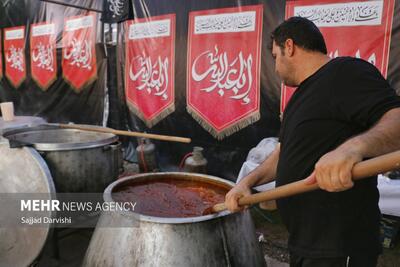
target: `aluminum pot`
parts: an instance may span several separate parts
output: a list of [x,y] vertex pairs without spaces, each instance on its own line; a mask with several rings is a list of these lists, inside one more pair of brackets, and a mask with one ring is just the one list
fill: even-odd
[[[19,205],[10,205],[22,197],[28,197],[39,196],[44,199],[54,199],[55,191],[54,183],[47,165],[39,153],[32,148],[28,147],[24,147],[20,149],[10,149],[7,143],[0,143],[0,226],[0,267],[21,266],[36,266],[35,261],[39,256],[46,242],[52,231],[49,224],[38,227],[26,226],[20,223],[17,209]],[[52,217],[56,214],[50,211],[40,212],[40,214],[47,217]],[[9,200],[14,199],[14,201]]]
[[14,130],[5,132],[3,136],[9,140],[10,144],[15,142],[24,145],[32,145],[40,154],[44,159],[48,165],[55,183],[56,191],[60,193],[97,192],[103,192],[106,187],[118,177],[119,171],[122,167],[122,158],[121,145],[118,141],[118,137],[113,134],[86,131],[71,129],[62,129],[56,126],[46,125],[47,126],[32,127]]
[[[165,218],[141,215],[130,211],[119,211],[115,212],[103,212],[99,220],[84,259],[83,266],[155,266],[172,267],[218,266],[266,266],[265,262],[255,234],[255,229],[249,211],[232,214],[228,211],[204,216],[183,218]],[[116,187],[135,181],[165,178],[172,178],[204,181],[232,187],[234,183],[212,176],[199,174],[179,172],[171,173],[156,173],[135,175],[117,181],[108,186],[104,193],[104,202],[113,202],[112,195]],[[119,225],[125,227],[115,227]]]

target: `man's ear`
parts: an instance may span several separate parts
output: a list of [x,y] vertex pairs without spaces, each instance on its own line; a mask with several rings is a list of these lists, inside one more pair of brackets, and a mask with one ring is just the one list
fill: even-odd
[[292,57],[294,53],[294,49],[295,49],[293,40],[289,38],[285,42],[285,48],[287,56]]

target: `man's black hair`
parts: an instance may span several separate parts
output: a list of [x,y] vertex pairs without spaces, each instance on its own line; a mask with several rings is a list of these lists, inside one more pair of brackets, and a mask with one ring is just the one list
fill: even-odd
[[284,44],[287,39],[293,39],[294,44],[307,50],[312,51],[320,52],[327,55],[327,50],[325,42],[322,34],[316,25],[311,21],[305,18],[301,17],[291,17],[279,25],[271,34],[271,38],[279,47],[284,48]]

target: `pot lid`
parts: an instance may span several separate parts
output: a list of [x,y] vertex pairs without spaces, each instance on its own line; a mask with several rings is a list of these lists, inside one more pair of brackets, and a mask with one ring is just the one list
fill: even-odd
[[[40,151],[55,151],[68,150],[85,149],[99,147],[117,142],[119,137],[111,133],[103,133],[80,130],[72,129],[65,129],[61,128],[56,125],[47,124],[39,126],[23,128],[4,132],[3,136],[11,142],[21,143],[23,145],[31,145],[36,149]],[[90,126],[93,127],[100,127],[98,126]]]
[[[27,147],[16,149],[10,149],[8,145],[9,144],[0,144],[0,195],[6,196],[16,196],[29,193],[39,193],[49,199],[55,196],[55,187],[48,167],[42,157],[33,148]],[[0,227],[0,266],[29,266],[39,255],[43,248],[50,231],[49,224],[38,227],[19,227],[17,221],[16,226],[4,227]],[[0,210],[6,209],[5,198],[0,198]],[[48,212],[47,216],[52,216],[51,212]]]
[[7,130],[19,128],[26,127],[36,126],[41,124],[45,124],[46,122],[43,118],[39,117],[29,116],[15,116],[14,120],[10,121],[4,121],[2,117],[0,117],[0,133],[2,133]]

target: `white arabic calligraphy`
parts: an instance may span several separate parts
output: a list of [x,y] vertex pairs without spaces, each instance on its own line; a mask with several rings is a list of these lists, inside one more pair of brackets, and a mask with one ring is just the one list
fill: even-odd
[[[227,52],[219,53],[217,44],[214,49],[214,54],[210,49],[202,53],[194,60],[191,73],[192,73],[192,78],[197,82],[205,80],[207,78],[209,82],[214,83],[210,86],[199,90],[209,93],[218,88],[218,93],[222,98],[225,93],[224,89],[233,91],[233,95],[228,97],[237,100],[242,100],[242,104],[248,104],[251,102],[249,95],[253,80],[251,70],[253,60],[251,53],[246,60],[244,58],[241,50],[238,55],[230,64],[228,59]],[[199,60],[203,58],[203,57],[208,58],[209,68],[202,73],[197,72],[197,64]],[[244,92],[239,94],[240,90],[247,84],[247,90]]]
[[13,44],[10,48],[9,54],[8,52],[6,55],[6,61],[11,63],[10,67],[16,69],[20,71],[24,71],[23,64],[23,49],[21,48],[15,48]]
[[[377,54],[373,53],[368,57],[367,61],[372,64],[375,65],[376,65],[376,55]],[[335,52],[330,51],[329,56],[330,58],[334,58],[339,57],[339,52],[337,48],[335,51]],[[356,58],[361,58],[360,50],[358,49],[355,55]]]
[[[36,66],[43,69],[48,70],[53,72],[54,71],[53,66],[53,46],[51,45],[45,45],[40,42],[41,43],[37,44],[35,49],[33,50],[32,57],[33,62],[37,62]],[[35,54],[35,51],[38,51],[38,54]]]
[[256,11],[248,11],[246,12],[224,14],[197,16],[195,19],[195,27],[194,32],[197,34],[207,33],[226,32],[239,32],[254,31],[256,22]]
[[[152,93],[152,89],[156,89],[155,90],[154,96],[161,96],[163,101],[168,99],[167,91],[168,87],[168,72],[169,62],[167,57],[163,62],[160,55],[154,64],[153,64],[149,55],[148,57],[144,51],[141,56],[137,56],[133,58],[129,70],[129,76],[132,81],[140,80],[141,84],[135,88],[140,91],[146,89],[147,93],[150,94]],[[135,73],[132,71],[133,67],[138,65],[141,68]],[[136,61],[139,64],[135,64]]]
[[345,8],[340,9],[324,10],[315,10],[317,9],[312,10],[299,12],[299,16],[307,18],[312,21],[316,23],[331,23],[348,22],[352,22],[369,20],[373,20],[378,18],[378,9],[375,5],[370,7]]
[[69,64],[72,65],[76,65],[77,67],[86,68],[91,71],[92,52],[91,51],[91,41],[87,41],[86,39],[82,45],[82,42],[75,39],[74,37],[69,45],[69,47],[73,47],[70,49],[70,53],[67,53],[69,49],[65,49],[64,52],[64,58],[68,60],[72,58],[72,59]]
[[138,39],[154,37],[158,37],[169,36],[170,34],[170,21],[168,18],[167,20],[163,20],[143,23],[139,23],[130,25],[129,30],[129,39]]
[[353,26],[370,25],[381,25],[383,10],[383,1],[365,1],[363,2],[337,3],[320,5],[304,6],[296,6],[294,9],[294,15],[304,17],[314,22],[319,27]]
[[111,17],[115,18],[116,16],[120,16],[122,14],[122,10],[124,6],[124,2],[120,0],[107,0],[107,1],[109,4],[109,9],[113,14],[113,16]]

